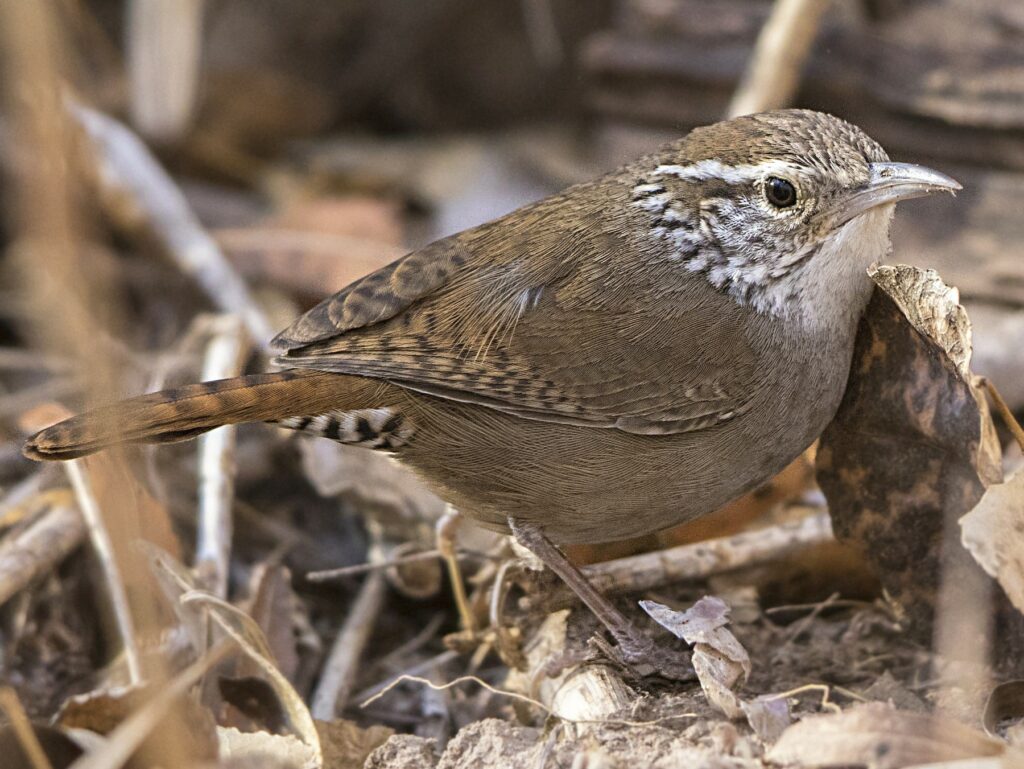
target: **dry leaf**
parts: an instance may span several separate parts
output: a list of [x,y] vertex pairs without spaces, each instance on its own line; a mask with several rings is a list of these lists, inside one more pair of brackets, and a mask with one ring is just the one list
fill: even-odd
[[792,718],[786,698],[768,695],[741,702],[740,706],[744,713],[748,722],[762,742],[769,744],[774,743],[792,723]]
[[265,732],[242,732],[232,727],[218,727],[218,734],[221,760],[229,760],[249,761],[254,766],[267,767],[267,769],[326,769],[312,746],[292,735],[276,735]]
[[968,379],[972,352],[971,325],[965,310],[960,304],[959,292],[956,288],[947,286],[935,270],[918,268],[906,265],[875,266],[868,271],[874,281],[896,304],[912,326],[940,347],[954,364],[963,379]]
[[[1014,680],[1001,683],[994,687],[985,705],[983,717],[983,726],[988,734],[995,737],[1000,736],[1000,732],[1005,729],[1020,724],[1024,718],[1024,680]],[[1007,725],[1006,721],[1013,721],[1017,724]]]
[[[108,735],[131,715],[155,696],[157,690],[151,685],[110,687],[70,697],[62,705],[55,719],[57,725],[65,729],[87,730],[100,735]],[[211,760],[217,757],[217,744],[213,716],[192,697],[184,696],[173,704],[173,714],[169,714],[165,721],[167,728],[173,728],[179,737],[187,737],[185,743],[187,756],[196,760]],[[160,739],[155,740],[152,749],[159,750]],[[144,743],[139,752],[145,752],[148,746]],[[161,739],[169,737],[165,732]]]
[[362,767],[369,755],[378,747],[386,742],[394,733],[393,729],[379,725],[374,725],[364,729],[350,721],[340,719],[329,722],[315,721],[319,733],[323,752],[323,769],[348,769],[348,767]]
[[297,600],[292,586],[290,569],[280,564],[264,563],[255,567],[249,581],[249,600],[244,608],[251,615],[263,632],[279,669],[289,680],[293,679],[299,660],[293,617],[296,610]]
[[[955,301],[957,292],[944,286],[934,272],[898,267],[878,269],[873,275],[879,283],[860,322],[847,389],[836,415],[822,436],[818,457],[818,481],[826,496],[837,538],[861,549],[897,605],[906,613],[906,628],[920,640],[930,643],[941,578],[946,572],[952,591],[989,582],[951,533],[953,522],[974,506],[998,471],[993,425],[969,378],[970,337],[968,320]],[[1006,604],[998,609],[996,661],[1015,661],[1022,643]],[[969,597],[951,594],[943,599],[969,606]],[[920,329],[907,320],[900,307],[904,307]]]
[[250,721],[250,725],[240,724],[229,713],[221,717],[221,725],[248,726],[247,732],[254,728],[272,733],[285,733],[288,723],[288,718],[274,688],[264,679],[256,676],[236,677],[218,676],[217,687],[223,701],[233,707]]
[[997,580],[1014,606],[1024,613],[1024,472],[1019,472],[1004,483],[989,487],[975,507],[960,519],[962,542],[985,572]]
[[769,761],[783,764],[794,763],[809,767],[866,765],[876,769],[896,769],[922,763],[1002,755],[1006,749],[1004,744],[956,721],[937,716],[900,711],[880,703],[869,703],[840,714],[808,717],[787,729],[765,756]]
[[287,716],[292,729],[310,749],[312,755],[319,761],[321,757],[319,738],[308,706],[276,665],[267,640],[259,626],[249,615],[236,607],[204,591],[191,589],[192,581],[183,567],[166,554],[150,548],[150,565],[162,576],[161,585],[166,590],[181,591],[176,600],[185,616],[190,610],[199,615],[208,616],[219,629],[232,638],[273,688]]
[[241,649],[258,667],[275,691],[287,715],[291,728],[311,750],[318,761],[321,757],[321,748],[318,735],[308,706],[291,684],[276,667],[265,638],[255,621],[239,609],[203,591],[192,591],[182,596],[181,601],[183,605],[192,605],[206,609],[214,623],[237,643]]
[[654,601],[640,601],[640,606],[657,622],[678,637],[694,646],[692,664],[707,698],[730,718],[741,718],[744,714],[740,700],[733,691],[741,680],[745,681],[751,670],[749,655],[732,633],[725,626],[728,622],[729,606],[718,597],[706,596],[682,613]]

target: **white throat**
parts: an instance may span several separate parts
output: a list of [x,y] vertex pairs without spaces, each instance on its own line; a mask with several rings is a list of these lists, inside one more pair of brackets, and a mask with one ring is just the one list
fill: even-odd
[[828,236],[805,264],[750,294],[750,303],[759,311],[791,318],[810,328],[825,330],[828,326],[838,324],[845,328],[856,322],[869,298],[873,284],[867,274],[868,267],[887,258],[891,248],[889,232],[895,204],[888,204],[868,211],[856,217]]

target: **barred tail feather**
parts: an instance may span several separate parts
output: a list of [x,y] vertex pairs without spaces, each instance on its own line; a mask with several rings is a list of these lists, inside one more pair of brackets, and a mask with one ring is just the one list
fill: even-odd
[[290,370],[280,372],[245,376],[190,385],[141,396],[84,413],[42,430],[27,441],[23,450],[27,457],[39,460],[65,460],[87,455],[119,443],[154,443],[184,440],[225,424],[280,420],[287,417],[317,414],[342,408],[363,408],[377,405],[370,400],[375,383],[362,378],[317,371]]

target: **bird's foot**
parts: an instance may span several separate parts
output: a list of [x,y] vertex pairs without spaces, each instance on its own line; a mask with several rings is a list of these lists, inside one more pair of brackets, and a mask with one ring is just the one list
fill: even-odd
[[689,655],[675,649],[671,649],[660,645],[643,635],[637,633],[623,636],[617,633],[616,645],[612,646],[599,636],[592,637],[591,644],[597,648],[607,657],[641,678],[655,675],[672,681],[689,681],[695,679],[695,673]]

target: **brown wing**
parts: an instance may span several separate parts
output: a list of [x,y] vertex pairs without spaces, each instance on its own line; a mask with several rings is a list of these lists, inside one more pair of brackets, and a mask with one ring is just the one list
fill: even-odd
[[318,306],[278,337],[278,344],[292,346],[279,360],[281,364],[386,379],[403,387],[443,398],[471,402],[534,419],[616,428],[641,434],[666,434],[702,429],[744,412],[756,386],[756,357],[746,343],[735,302],[717,294],[699,277],[679,274],[665,258],[666,272],[628,243],[629,222],[610,219],[600,211],[573,210],[552,215],[550,200],[505,219],[464,233],[414,253],[360,281]]

